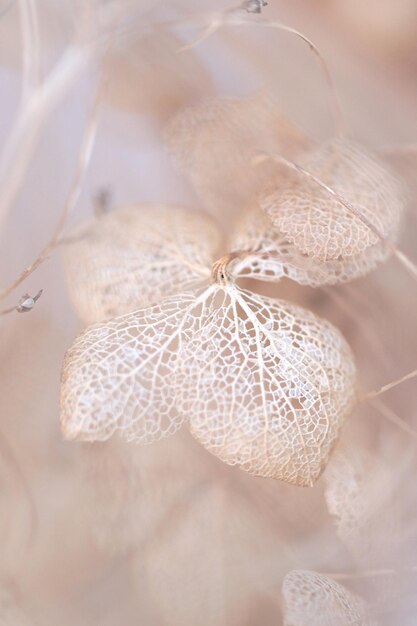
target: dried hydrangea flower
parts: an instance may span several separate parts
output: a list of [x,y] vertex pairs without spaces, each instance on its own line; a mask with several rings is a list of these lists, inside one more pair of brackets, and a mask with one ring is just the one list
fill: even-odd
[[82,225],[65,249],[65,261],[67,280],[71,298],[78,313],[85,323],[94,323],[158,302],[165,297],[195,286],[210,275],[210,267],[217,255],[222,238],[221,232],[209,216],[180,206],[144,204],[112,212]]
[[351,624],[357,626],[377,626],[377,622],[371,617],[370,608],[363,599],[349,591],[331,578],[313,571],[303,570],[293,570],[287,574],[283,582],[282,591],[284,602],[284,626],[344,626]]
[[[202,201],[215,213],[223,216],[233,213],[235,230],[228,246],[229,250],[255,250],[266,256],[245,258],[245,273],[265,280],[275,280],[286,275],[300,283],[314,286],[344,282],[367,274],[388,258],[391,249],[367,225],[312,180],[284,166],[286,159],[295,159],[308,171],[333,189],[345,199],[393,244],[397,239],[404,206],[403,190],[400,184],[379,160],[353,141],[341,136],[313,150],[310,140],[284,116],[267,96],[263,94],[247,99],[217,98],[180,112],[171,123],[167,132],[168,146],[180,168],[193,184]],[[259,153],[265,154],[261,166],[254,167]],[[269,222],[259,214],[259,205],[268,213]],[[284,157],[281,163],[274,155]]]
[[224,257],[213,266],[213,282],[203,289],[165,299],[160,304],[93,326],[80,335],[66,355],[62,381],[62,426],[66,437],[92,441],[107,439],[118,430],[129,440],[148,442],[173,434],[186,420],[190,421],[191,432],[208,450],[229,464],[238,466],[252,474],[279,479],[298,485],[313,485],[326,464],[341,427],[355,401],[355,368],[349,347],[335,327],[302,308],[241,290],[229,273],[230,257]]
[[[404,208],[404,200],[401,186],[387,168],[361,146],[344,137],[339,137],[303,156],[299,164],[309,173],[329,187],[346,200],[362,215],[364,222],[351,212],[335,197],[309,177],[289,171],[287,182],[283,187],[281,177],[276,185],[272,183],[261,199],[261,205],[267,213],[275,226],[300,252],[324,261],[356,256],[380,242],[376,231],[389,240],[394,241],[398,233],[400,219]],[[372,230],[365,222],[374,225]]]

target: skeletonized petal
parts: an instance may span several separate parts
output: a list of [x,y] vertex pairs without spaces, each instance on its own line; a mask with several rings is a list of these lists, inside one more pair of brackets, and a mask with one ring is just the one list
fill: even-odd
[[397,478],[394,478],[390,467],[377,457],[358,445],[337,449],[324,473],[326,487],[325,498],[329,512],[334,518],[338,536],[354,556],[367,567],[380,565],[381,553],[386,560],[388,551],[394,553],[398,550],[399,522],[398,510],[394,496],[398,489]]
[[370,616],[370,609],[364,600],[330,578],[312,571],[304,570],[293,570],[287,574],[283,581],[282,590],[284,601],[284,626],[345,626],[349,624],[357,626],[377,626],[377,622]]
[[83,321],[93,323],[155,304],[164,298],[182,292],[208,277],[222,239],[221,232],[211,218],[203,213],[178,206],[145,204],[119,210],[101,217],[83,227],[77,237],[66,247],[65,256],[67,278],[71,296],[76,309]]
[[181,413],[189,415],[192,434],[211,452],[230,465],[237,465],[251,474],[278,479],[297,485],[312,486],[326,464],[341,427],[353,404],[355,393],[355,369],[350,349],[340,334],[333,326],[298,306],[252,294],[230,285],[218,288],[212,297],[206,301],[202,327],[183,348],[179,373],[183,386],[179,407]]
[[369,247],[360,254],[323,261],[316,257],[303,254],[294,244],[289,242],[286,236],[275,228],[269,218],[263,211],[256,208],[252,208],[244,213],[237,228],[230,239],[228,249],[252,251],[256,254],[246,256],[236,260],[231,268],[233,275],[274,282],[286,277],[303,285],[308,285],[314,287],[345,282],[361,277],[374,270],[377,266],[388,258],[390,252],[388,248],[383,242],[379,242]]
[[179,113],[172,121],[167,130],[167,142],[169,150],[180,169],[188,178],[205,204],[218,215],[233,212],[239,215],[243,206],[249,206],[257,201],[257,196],[271,177],[277,175],[278,168],[271,162],[258,168],[253,166],[252,159],[259,152],[279,152],[290,157],[296,155],[309,144],[305,135],[286,118],[272,100],[265,94],[261,93],[253,97],[241,98],[213,98],[195,106],[187,108]]
[[[370,246],[374,246],[381,241],[374,232],[335,198],[315,182],[300,173],[289,173],[286,185],[271,185],[261,198],[261,204],[279,231],[303,253],[324,261],[360,254]],[[299,161],[303,168],[330,187],[352,205],[385,237],[395,238],[404,206],[404,201],[401,187],[396,179],[377,159],[356,143],[344,138],[338,138],[308,154]]]
[[178,390],[173,381],[179,350],[185,337],[192,329],[194,318],[186,314],[195,303],[194,295],[184,295],[165,299],[162,304],[119,317],[111,321],[92,326],[80,335],[66,354],[63,367],[61,395],[61,421],[65,438],[89,441],[106,440],[118,429],[127,439],[147,443],[171,435],[182,425],[184,416],[176,411],[175,400]]

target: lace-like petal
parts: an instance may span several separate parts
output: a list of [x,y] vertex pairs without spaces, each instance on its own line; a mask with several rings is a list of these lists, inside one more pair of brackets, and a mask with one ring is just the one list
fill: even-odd
[[344,587],[328,577],[312,571],[294,570],[285,576],[282,587],[282,592],[284,600],[284,626],[345,626],[349,625],[362,626],[377,626],[377,622],[371,617],[369,608],[363,599],[353,594]]
[[173,119],[167,131],[168,148],[181,170],[190,180],[203,202],[216,214],[235,212],[256,202],[258,194],[272,176],[276,177],[279,169],[271,162],[259,167],[253,167],[252,160],[257,152],[278,152],[289,157],[294,156],[303,148],[307,147],[308,141],[303,133],[284,117],[276,105],[264,93],[250,98],[214,98],[194,107],[190,107],[181,112]]
[[185,336],[191,332],[195,318],[191,315],[186,315],[196,303],[194,295],[183,295],[164,300],[162,304],[119,317],[111,321],[92,326],[79,336],[66,354],[63,369],[61,399],[61,416],[63,432],[68,439],[76,438],[87,441],[106,440],[119,429],[128,440],[135,440],[146,443],[168,436],[177,431],[184,421],[184,415],[179,414],[175,406],[175,398],[179,390],[173,382],[173,375],[176,369],[178,354]]
[[384,545],[384,559],[390,550],[394,555],[398,547],[397,542],[399,523],[394,494],[398,488],[392,475],[391,468],[385,465],[381,460],[363,449],[356,447],[336,450],[324,474],[326,486],[325,497],[329,513],[334,516],[337,532],[342,541],[350,551],[365,567],[380,565],[381,546]]
[[[330,194],[311,180],[301,174],[288,173],[288,185],[270,186],[261,199],[261,204],[279,231],[303,253],[317,258],[323,261],[361,254],[366,248],[376,245],[380,241],[374,232]],[[386,237],[395,238],[404,205],[402,190],[398,182],[380,162],[361,147],[349,140],[340,138],[317,149],[299,161],[301,166],[330,187],[349,202]]]
[[298,485],[311,486],[319,476],[339,435],[339,431],[354,402],[355,390],[355,369],[350,350],[338,331],[329,324],[300,307],[241,291],[236,287],[221,288],[205,303],[203,322],[200,329],[184,347],[181,354],[181,367],[178,371],[183,384],[179,407],[180,412],[189,416],[192,434],[211,452],[230,465],[237,465],[251,474],[279,479]]
[[239,222],[238,226],[229,241],[229,250],[248,250],[258,253],[236,260],[231,268],[232,273],[236,276],[246,277],[266,281],[276,282],[285,276],[303,285],[308,285],[314,287],[345,282],[361,277],[373,270],[389,257],[389,250],[383,242],[376,243],[360,254],[322,261],[316,257],[304,254],[297,249],[295,245],[289,242],[284,234],[279,232],[273,225],[263,211],[255,208],[246,211]]
[[99,218],[82,228],[77,238],[66,248],[65,255],[68,284],[72,300],[79,315],[87,324],[111,318],[159,302],[164,298],[183,291],[208,277],[222,239],[220,231],[212,219],[202,213],[178,206],[144,204],[119,210]]

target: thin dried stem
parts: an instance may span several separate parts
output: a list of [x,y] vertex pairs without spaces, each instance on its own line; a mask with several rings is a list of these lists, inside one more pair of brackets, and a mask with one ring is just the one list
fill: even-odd
[[316,176],[301,166],[281,155],[273,154],[262,154],[257,156],[253,160],[253,164],[258,165],[267,160],[272,160],[285,166],[313,182],[331,196],[333,197],[353,215],[369,228],[379,240],[383,242],[395,257],[399,260],[401,264],[416,281],[417,279],[417,266],[405,255],[367,219],[355,206]]
[[23,270],[17,278],[7,287],[0,291],[0,300],[6,297],[42,264],[50,255],[61,241],[67,221],[69,216],[76,206],[81,190],[83,181],[90,162],[95,140],[98,122],[98,116],[106,81],[102,75],[99,82],[88,122],[84,132],[76,171],[70,191],[61,214],[54,231],[50,240],[31,264]]
[[0,202],[0,223],[3,222],[17,194],[32,155],[43,124],[52,111],[64,97],[70,87],[74,83],[89,60],[89,54],[77,46],[71,46],[56,65],[50,75],[26,102],[24,107],[19,111],[14,127],[5,147],[0,164],[0,184],[2,191]]
[[40,44],[38,18],[36,4],[33,0],[19,0],[19,9],[21,21],[23,57],[23,75],[21,97],[21,107],[28,100],[31,94],[38,87],[39,79]]
[[31,311],[37,301],[41,296],[43,292],[43,289],[40,289],[36,295],[32,297],[28,294],[24,294],[17,305],[0,311],[0,317],[8,314],[14,312],[22,313]]
[[329,572],[316,572],[321,575],[329,577],[335,580],[347,580],[387,576],[398,575],[406,573],[417,573],[417,566],[411,566],[403,568],[397,569],[390,568],[372,569],[355,572],[339,572],[335,573]]
[[370,403],[379,411],[381,415],[393,424],[417,440],[417,432],[410,426],[406,422],[380,400],[374,399]]
[[256,26],[275,29],[294,35],[299,38],[307,44],[309,48],[317,57],[330,91],[331,97],[331,105],[332,115],[337,133],[343,132],[346,128],[346,121],[337,91],[329,68],[323,56],[313,42],[301,32],[291,27],[277,21],[269,20],[254,20],[238,13],[242,10],[242,6],[217,14],[212,15],[209,23],[201,35],[190,43],[182,47],[179,52],[192,49],[208,38],[218,30],[225,26]]
[[[0,226],[3,222],[18,192],[44,124],[50,115],[63,100],[73,84],[92,63],[109,45],[109,38],[120,35],[118,22],[115,26],[114,15],[110,16],[110,21],[104,29],[104,33],[96,34],[93,30],[94,38],[91,32],[94,26],[89,3],[83,3],[83,13],[77,16],[77,37],[67,48],[48,75],[30,94],[29,98],[22,98],[18,112],[0,159],[0,187],[2,191],[0,199]],[[27,26],[24,36],[28,50],[24,54],[26,58],[24,62],[25,75],[29,70],[29,64],[34,80],[30,80],[32,87],[36,82],[36,62],[29,58],[36,43],[34,5],[34,0],[25,0],[32,8],[32,27]]]
[[12,307],[4,309],[1,311],[0,312],[0,316],[4,316],[11,313],[16,311],[16,306],[12,306]]
[[366,393],[361,400],[366,401],[372,399],[378,396],[383,394],[393,388],[401,384],[406,381],[417,377],[417,370],[412,370],[414,371],[410,372],[402,377],[387,384],[383,386],[379,389]]

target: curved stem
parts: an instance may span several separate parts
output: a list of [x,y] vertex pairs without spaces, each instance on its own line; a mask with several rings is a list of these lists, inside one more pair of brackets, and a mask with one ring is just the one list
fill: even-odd
[[379,411],[382,416],[393,424],[401,430],[405,432],[412,437],[417,440],[417,432],[410,426],[406,422],[380,400],[374,399],[369,402]]
[[[207,39],[218,30],[225,26],[255,26],[274,29],[294,35],[299,38],[308,45],[309,49],[316,55],[329,88],[331,96],[331,107],[333,119],[337,134],[346,131],[347,125],[339,97],[329,68],[323,56],[319,51],[317,47],[309,38],[299,31],[294,28],[273,20],[254,20],[238,13],[242,6],[241,6],[234,9],[230,9],[226,12],[212,15],[205,29],[201,35],[190,43],[182,47],[179,51],[189,50],[195,47],[203,41]],[[171,25],[181,26],[179,21],[176,25],[175,22]]]
[[82,140],[77,167],[73,181],[62,212],[55,227],[54,231],[50,240],[44,247],[34,261],[22,271],[16,279],[8,286],[0,290],[0,300],[6,297],[42,264],[54,250],[59,243],[63,235],[67,220],[77,203],[81,190],[83,181],[90,162],[95,141],[98,122],[98,116],[101,103],[106,82],[102,76],[96,91],[93,105]]
[[40,48],[39,28],[36,3],[32,0],[19,0],[19,7],[22,35],[22,44],[23,52],[22,57],[23,73],[21,97],[21,106],[23,106],[38,86],[39,80]]

